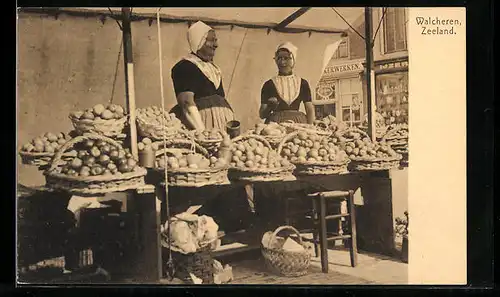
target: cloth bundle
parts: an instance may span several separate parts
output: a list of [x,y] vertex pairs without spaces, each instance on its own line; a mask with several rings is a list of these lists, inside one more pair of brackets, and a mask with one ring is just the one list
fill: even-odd
[[[170,243],[172,251],[174,251],[185,254],[197,252],[200,249],[209,246],[213,250],[217,248],[220,243],[218,239],[218,226],[211,217],[205,215],[199,216],[188,212],[184,212],[174,216],[171,220],[170,227],[171,227],[170,238]],[[168,226],[168,221],[161,229],[162,246],[169,249],[168,235],[169,237]]]

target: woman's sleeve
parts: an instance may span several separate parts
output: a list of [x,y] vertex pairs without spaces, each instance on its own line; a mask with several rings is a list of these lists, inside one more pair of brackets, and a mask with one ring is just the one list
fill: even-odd
[[177,95],[183,92],[191,92],[196,93],[197,85],[196,87],[197,81],[193,74],[197,72],[191,70],[189,64],[181,61],[172,68],[171,75],[174,87],[175,94]]
[[266,104],[268,103],[268,99],[275,96],[273,93],[273,88],[271,84],[270,85],[271,81],[269,80],[265,82],[261,90],[261,104]]
[[312,96],[310,87],[308,82],[304,79],[302,79],[302,83],[301,90],[302,94],[301,95],[303,102],[312,102]]

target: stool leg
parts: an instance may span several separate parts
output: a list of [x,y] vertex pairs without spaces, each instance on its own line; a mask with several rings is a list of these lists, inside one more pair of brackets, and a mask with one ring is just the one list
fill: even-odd
[[349,197],[347,203],[348,203],[349,219],[349,227],[351,235],[350,253],[351,261],[351,266],[354,267],[357,265],[357,238],[356,227],[355,208],[353,194],[353,190],[349,191]]
[[328,273],[328,248],[327,235],[326,218],[325,220],[326,214],[326,206],[325,199],[321,194],[319,197],[320,218],[319,216],[320,226],[320,238],[321,260],[321,264],[323,273]]
[[316,198],[315,197],[312,201],[313,209],[312,217],[313,227],[313,239],[314,243],[315,257],[319,257],[320,253],[318,242],[319,242],[319,232],[317,223],[319,218],[318,217],[318,210]]

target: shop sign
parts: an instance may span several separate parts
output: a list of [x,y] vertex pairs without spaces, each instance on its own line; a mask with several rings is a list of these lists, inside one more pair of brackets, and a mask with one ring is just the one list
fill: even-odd
[[395,69],[408,68],[409,63],[407,62],[409,61],[399,61],[397,62],[393,62],[381,64],[377,66],[377,70],[388,70]]
[[358,62],[354,63],[350,63],[338,65],[334,65],[330,66],[325,69],[325,74],[341,73],[346,72],[358,72],[363,71],[364,67],[362,63]]

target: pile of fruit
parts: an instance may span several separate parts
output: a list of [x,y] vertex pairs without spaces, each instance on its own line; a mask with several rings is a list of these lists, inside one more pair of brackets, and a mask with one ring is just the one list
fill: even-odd
[[137,146],[139,151],[148,150],[157,151],[159,148],[159,142],[154,142],[149,138],[148,137],[144,137],[139,143],[138,141],[138,146]]
[[338,139],[335,137],[323,137],[316,134],[308,133],[302,131],[296,132],[298,133],[291,134],[281,146],[280,155],[294,163],[337,163],[346,161],[347,157],[344,151],[340,148]]
[[272,122],[268,124],[260,123],[255,126],[254,134],[262,136],[267,137],[278,137],[283,136],[287,134],[286,128],[279,124],[274,122]]
[[225,135],[219,130],[217,129],[206,129],[208,130],[200,131],[196,130],[192,132],[194,137],[196,141],[201,143],[210,142],[218,142],[223,141]]
[[362,138],[354,140],[346,143],[344,149],[347,154],[351,160],[377,160],[382,159],[393,158],[398,157],[398,154],[387,145],[383,143],[374,143],[367,137]]
[[110,104],[106,106],[102,104],[96,104],[94,107],[81,111],[72,112],[70,116],[72,119],[79,120],[102,120],[121,119],[125,117],[125,112],[123,107],[119,105],[115,104]]
[[289,161],[279,156],[277,152],[271,149],[270,147],[265,145],[263,141],[251,137],[249,138],[240,138],[239,140],[235,140],[234,144],[231,149],[232,154],[231,163],[230,162],[231,167],[239,169],[254,170],[271,170],[289,167],[291,165]]
[[52,154],[57,151],[63,145],[72,138],[71,136],[62,132],[58,133],[47,132],[47,133],[41,135],[33,139],[28,143],[24,144],[21,149],[22,152],[33,153],[50,153]]
[[76,144],[74,148],[77,150],[77,156],[69,160],[65,164],[60,167],[60,172],[65,175],[77,177],[76,176],[84,177],[93,176],[119,175],[136,171],[140,168],[137,164],[137,161],[128,150],[110,144],[102,140],[98,140],[96,141],[90,139]]
[[152,106],[145,108],[141,109],[137,109],[137,120],[139,132],[142,136],[155,138],[156,139],[161,139],[165,130],[166,135],[176,134],[176,132],[182,128],[182,124],[180,120],[172,113],[170,114],[166,112],[162,111],[162,109],[156,106]]
[[341,142],[346,142],[344,143],[355,141],[360,139],[367,138],[368,136],[365,132],[359,129],[353,128],[351,128],[346,130],[337,132],[334,135],[339,138]]
[[208,158],[201,154],[193,152],[185,154],[180,151],[173,151],[168,153],[167,159],[164,155],[159,156],[156,160],[155,167],[162,169],[166,166],[168,170],[189,169],[198,169],[219,168],[225,166],[225,162],[222,160],[214,156]]
[[330,115],[327,116],[320,120],[315,120],[314,125],[318,127],[329,129],[333,132],[345,130],[347,127],[347,125],[341,121],[338,121],[334,116]]

